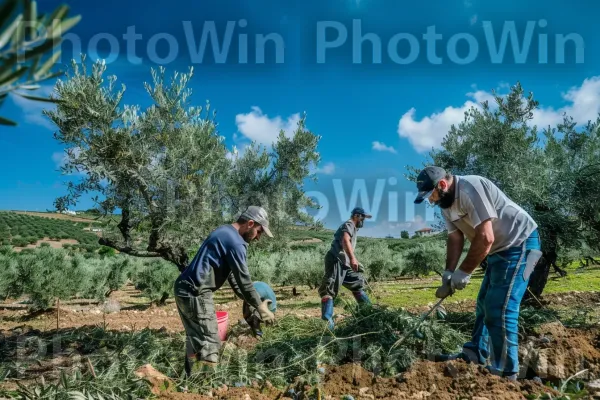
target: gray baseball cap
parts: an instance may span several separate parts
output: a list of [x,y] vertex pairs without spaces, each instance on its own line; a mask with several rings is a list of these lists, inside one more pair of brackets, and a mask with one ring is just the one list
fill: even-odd
[[240,216],[250,220],[254,221],[262,226],[264,231],[267,235],[267,236],[272,238],[273,236],[269,228],[268,215],[266,211],[262,207],[256,206],[249,206]]

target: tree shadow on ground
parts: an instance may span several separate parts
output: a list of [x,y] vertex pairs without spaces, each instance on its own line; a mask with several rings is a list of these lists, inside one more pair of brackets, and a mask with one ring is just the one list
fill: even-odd
[[14,380],[25,380],[39,378],[42,374],[46,380],[59,378],[62,371],[69,373],[78,370],[84,373],[93,373],[94,366],[103,368],[113,362],[123,354],[127,353],[127,357],[135,359],[140,365],[161,352],[165,354],[184,350],[184,339],[176,335],[169,335],[165,330],[146,328],[134,331],[120,331],[107,329],[98,325],[88,325],[76,328],[65,328],[42,331],[23,325],[12,329],[0,332],[0,369],[4,370],[7,378]]

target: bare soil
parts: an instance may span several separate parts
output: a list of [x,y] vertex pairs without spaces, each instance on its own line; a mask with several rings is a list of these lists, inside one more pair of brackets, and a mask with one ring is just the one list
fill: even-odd
[[14,213],[46,218],[58,219],[67,220],[75,222],[85,222],[89,223],[93,222],[93,220],[86,218],[77,217],[66,214],[54,213],[35,212],[21,211],[13,211]]
[[68,244],[72,245],[79,244],[78,240],[72,239],[65,239],[55,240],[45,237],[33,244],[30,244],[24,247],[15,247],[13,248],[15,252],[19,252],[26,248],[36,248],[40,246],[44,242],[49,244],[51,248],[59,249],[63,247],[63,244]]
[[527,394],[539,394],[547,392],[556,393],[533,381],[511,382],[505,379],[492,375],[483,368],[460,361],[437,363],[423,361],[417,363],[407,372],[401,375],[398,379],[377,377],[359,366],[350,364],[333,368],[330,374],[326,375],[324,385],[324,390],[327,394],[335,396],[349,394],[356,398],[395,399],[422,398],[443,400],[477,396],[491,398],[500,396],[504,399],[520,399]]
[[281,391],[268,384],[261,387],[235,388],[222,387],[214,390],[208,395],[180,393],[165,393],[159,398],[177,400],[237,399],[243,400],[254,399],[264,400],[281,399],[338,399],[344,396],[351,396],[355,399],[383,399],[387,400],[404,399],[417,399],[448,400],[462,398],[483,399],[500,398],[510,400],[522,399],[527,395],[536,395],[547,393],[556,396],[557,392],[533,381],[512,382],[490,374],[485,369],[459,361],[444,363],[436,363],[424,361],[415,364],[412,369],[397,378],[387,378],[379,377],[355,364],[327,367],[321,384],[316,386],[306,385],[300,382]]
[[[10,330],[23,325],[44,331],[54,329],[75,328],[90,325],[100,325],[112,330],[123,331],[139,330],[146,328],[176,332],[183,332],[183,326],[175,305],[173,299],[168,299],[165,306],[152,305],[133,286],[129,285],[122,290],[113,292],[108,300],[103,304],[86,299],[61,302],[57,327],[57,313],[56,308],[45,312],[32,315],[27,309],[27,305],[23,303],[23,298],[0,305],[0,329]],[[304,296],[291,296],[291,288],[276,289],[278,299],[278,307],[277,316],[281,317],[288,314],[293,314],[301,318],[315,317],[320,316],[320,309],[317,305],[308,307]],[[234,327],[242,318],[242,301],[236,298],[231,290],[221,290],[215,293],[215,306],[217,311],[228,311],[228,327]]]
[[600,306],[600,292],[597,291],[593,292],[589,292],[571,291],[573,292],[560,293],[556,293],[544,295],[542,299],[540,300],[543,305],[549,307],[571,307],[575,306],[584,307],[596,307]]
[[528,368],[534,373],[542,378],[556,381],[567,379],[577,374],[578,378],[588,380],[600,379],[600,329],[579,330],[566,328],[559,322],[553,322],[541,326],[538,330],[540,336],[530,337],[520,347],[520,355],[522,368]]

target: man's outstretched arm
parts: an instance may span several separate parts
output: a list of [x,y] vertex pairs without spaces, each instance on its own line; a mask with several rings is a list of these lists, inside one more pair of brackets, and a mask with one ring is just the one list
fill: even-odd
[[252,307],[257,308],[262,304],[260,298],[254,287],[246,262],[246,255],[244,249],[240,248],[241,249],[231,249],[228,253],[228,261],[231,269],[231,273],[228,279],[236,295],[241,294],[243,299]]
[[493,232],[491,219],[487,219],[477,226],[475,230],[475,236],[472,242],[468,253],[466,257],[463,261],[459,269],[468,274],[470,274],[478,267],[488,254],[494,242],[494,232]]
[[446,270],[453,272],[456,268],[464,247],[464,234],[460,230],[456,230],[448,235],[447,242]]

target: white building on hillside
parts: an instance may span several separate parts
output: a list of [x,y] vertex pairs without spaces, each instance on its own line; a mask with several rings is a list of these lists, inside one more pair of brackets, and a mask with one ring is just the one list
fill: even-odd
[[415,231],[415,235],[419,237],[430,236],[436,233],[433,230],[433,229],[427,227],[419,230]]

